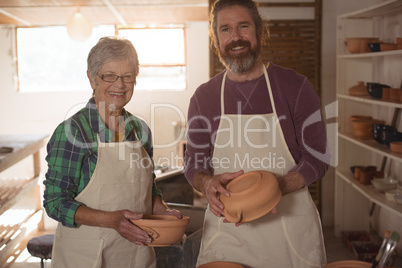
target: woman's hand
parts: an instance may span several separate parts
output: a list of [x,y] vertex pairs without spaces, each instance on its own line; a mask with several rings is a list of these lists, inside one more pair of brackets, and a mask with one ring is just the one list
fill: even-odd
[[218,196],[222,194],[226,196],[230,196],[230,192],[226,190],[226,186],[230,181],[244,173],[243,170],[241,170],[233,173],[225,173],[214,176],[212,176],[205,174],[196,174],[194,181],[194,186],[203,193],[204,193],[208,201],[210,208],[211,212],[212,212],[218,217],[224,216],[224,205],[220,200]]

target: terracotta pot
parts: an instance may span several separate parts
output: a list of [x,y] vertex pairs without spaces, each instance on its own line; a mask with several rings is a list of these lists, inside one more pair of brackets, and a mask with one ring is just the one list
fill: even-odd
[[261,217],[269,212],[278,204],[281,197],[281,193],[278,184],[277,179],[273,173],[261,170],[246,173],[236,178],[229,183],[226,188],[230,193],[230,198],[223,195],[219,196],[224,206],[224,214],[226,219],[230,222],[234,223],[251,221]]
[[142,219],[136,220],[131,220],[131,222],[142,229],[148,233],[152,240],[150,243],[145,244],[149,246],[158,247],[169,246],[181,240],[185,232],[186,228],[189,223],[189,217],[185,216],[181,219],[179,219],[175,216],[167,215],[144,215]]
[[398,103],[399,102],[400,94],[400,89],[396,88],[389,88],[390,93],[389,97],[389,101],[392,102]]
[[381,44],[380,45],[380,50],[383,51],[387,51],[396,50],[397,46],[396,44],[392,43],[383,43]]
[[197,267],[198,268],[244,268],[244,266],[237,263],[221,261],[215,261],[217,262],[212,262],[203,264]]
[[402,142],[391,142],[390,145],[390,149],[392,152],[401,153],[402,153]]
[[367,96],[369,95],[366,87],[363,81],[359,81],[357,84],[349,89],[349,95],[354,96]]
[[356,166],[355,169],[354,174],[354,178],[358,180],[360,180],[360,173],[364,171],[366,168],[362,166]]
[[360,175],[359,180],[361,184],[367,185],[371,184],[371,180],[372,180],[374,175],[376,171],[368,170],[367,169],[361,172],[360,171]]
[[390,101],[390,88],[383,88],[382,91],[383,92],[382,96],[382,100],[385,101]]
[[352,260],[346,260],[344,261],[339,261],[327,264],[324,268],[371,268],[372,266],[372,264],[367,262]]
[[385,124],[385,121],[378,120],[372,119],[357,119],[352,121],[352,131],[354,136],[361,139],[369,139],[373,137],[372,130],[372,126],[375,124]]
[[352,122],[356,120],[357,120],[366,119],[364,120],[372,119],[372,117],[371,116],[359,115],[354,115],[350,116],[350,121]]

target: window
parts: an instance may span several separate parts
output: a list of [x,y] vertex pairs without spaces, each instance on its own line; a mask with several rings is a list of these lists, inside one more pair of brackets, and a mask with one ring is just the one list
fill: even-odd
[[182,90],[186,89],[186,73],[185,48],[184,27],[174,27],[170,28],[118,28],[118,35],[131,41],[137,50],[140,64],[140,74],[137,81],[136,89],[151,90],[153,89]]
[[132,41],[139,55],[140,67],[140,74],[137,80],[136,90],[184,90],[186,86],[186,73],[184,27],[146,28],[116,28],[112,25],[94,26],[91,37],[85,42],[76,42],[70,39],[64,26],[37,27],[27,28],[17,28],[17,51],[19,92],[71,91],[81,91],[86,90],[90,93],[91,89],[86,73],[87,65],[86,61],[89,51],[102,36],[112,36],[116,34]]

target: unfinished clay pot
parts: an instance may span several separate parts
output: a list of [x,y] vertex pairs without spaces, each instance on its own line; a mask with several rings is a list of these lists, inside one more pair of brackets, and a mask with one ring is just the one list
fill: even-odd
[[362,139],[368,139],[373,138],[372,130],[372,126],[375,124],[385,124],[385,121],[378,120],[374,119],[357,119],[352,121],[352,132],[355,137]]
[[146,243],[146,245],[154,247],[160,247],[169,246],[181,240],[185,232],[186,228],[189,223],[189,217],[185,216],[181,219],[179,219],[175,216],[169,215],[144,215],[142,219],[136,220],[131,220],[131,222],[140,228],[148,233],[152,240],[150,243]]
[[356,85],[350,88],[349,89],[349,95],[354,96],[368,96],[369,94],[367,90],[367,88],[363,81],[359,81]]
[[244,266],[237,263],[221,261],[216,261],[214,262],[206,263],[199,266],[196,268],[244,268]]
[[251,221],[261,217],[271,211],[278,203],[281,198],[281,194],[277,179],[273,173],[262,170],[246,173],[236,178],[229,183],[226,188],[230,193],[230,198],[223,195],[220,198],[224,206],[224,214],[226,219],[230,222],[234,223]]

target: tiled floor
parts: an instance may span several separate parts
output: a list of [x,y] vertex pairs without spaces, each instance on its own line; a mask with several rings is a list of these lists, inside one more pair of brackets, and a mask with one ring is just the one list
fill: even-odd
[[[324,227],[324,233],[327,255],[328,261],[329,263],[340,260],[351,260],[355,259],[354,254],[345,246],[340,238],[335,238],[333,228],[329,227]],[[5,267],[6,268],[40,268],[40,261],[38,258],[30,257],[29,253],[25,250],[20,256],[19,260],[13,264]],[[45,263],[45,268],[50,268],[50,260]]]

